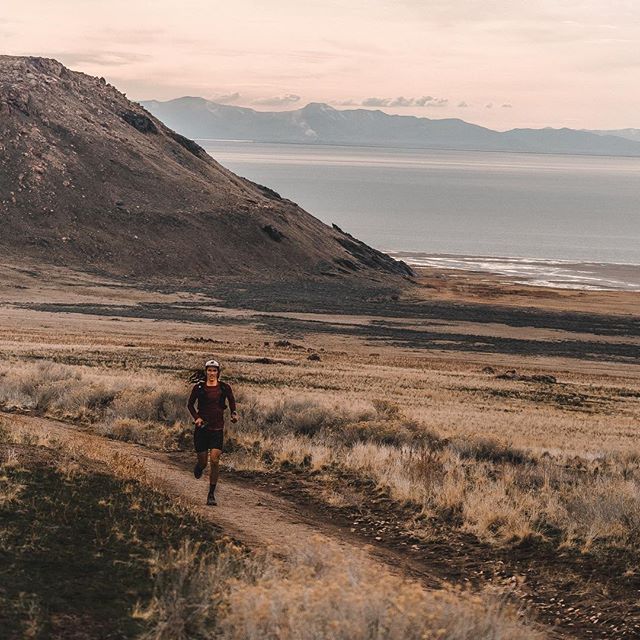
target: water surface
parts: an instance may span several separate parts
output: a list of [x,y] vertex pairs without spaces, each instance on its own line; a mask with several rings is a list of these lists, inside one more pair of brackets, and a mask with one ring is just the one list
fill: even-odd
[[348,147],[199,140],[215,159],[235,172],[278,191],[327,223],[334,223],[373,246],[386,251],[425,255],[482,256],[598,264],[618,263],[640,265],[640,158],[551,155],[520,153],[412,150],[365,147]]

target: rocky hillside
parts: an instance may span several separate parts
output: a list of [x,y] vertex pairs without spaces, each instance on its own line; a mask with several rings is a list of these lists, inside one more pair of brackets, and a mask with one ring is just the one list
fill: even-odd
[[0,260],[5,262],[26,260],[154,280],[179,280],[231,276],[277,279],[306,276],[359,278],[379,281],[412,275],[409,267],[371,248],[336,227],[331,228],[275,192],[231,173],[206,154],[198,145],[174,132],[102,79],[74,72],[52,59],[0,56],[0,214],[2,221]]

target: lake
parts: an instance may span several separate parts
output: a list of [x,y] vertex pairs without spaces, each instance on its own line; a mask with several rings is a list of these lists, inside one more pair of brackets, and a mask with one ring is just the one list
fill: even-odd
[[[326,222],[335,224],[375,247],[391,253],[401,252],[408,261],[416,259],[427,265],[432,256],[441,267],[449,264],[442,256],[478,256],[507,258],[507,264],[534,264],[538,268],[579,263],[611,263],[640,265],[640,158],[551,155],[517,153],[395,149],[372,147],[327,146],[198,140],[213,157],[234,172],[272,188]],[[469,261],[484,265],[495,271],[496,261]],[[454,260],[465,268],[466,261]]]

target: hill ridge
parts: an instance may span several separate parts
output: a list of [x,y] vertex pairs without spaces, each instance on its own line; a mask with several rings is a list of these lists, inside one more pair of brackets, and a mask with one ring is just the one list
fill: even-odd
[[345,277],[370,282],[383,282],[412,276],[412,269],[339,230],[325,224],[269,188],[236,175],[211,158],[197,143],[174,131],[103,79],[70,70],[56,60],[36,57],[0,56],[0,211],[4,226],[0,247],[4,260],[28,260],[145,279],[182,281],[194,278],[237,277],[272,280],[306,277]]

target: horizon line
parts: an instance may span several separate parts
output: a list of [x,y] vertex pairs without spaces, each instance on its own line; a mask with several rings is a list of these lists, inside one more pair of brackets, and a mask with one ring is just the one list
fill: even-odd
[[[137,103],[154,102],[164,104],[185,99],[196,99],[224,107],[246,109],[259,113],[289,113],[302,110],[311,105],[315,104],[328,107],[336,111],[356,111],[363,110],[373,112],[379,112],[385,115],[429,120],[433,121],[456,120],[494,132],[503,133],[520,129],[543,130],[565,130],[590,132],[610,132],[632,130],[640,131],[640,127],[628,126],[611,129],[581,127],[577,128],[562,126],[545,125],[540,127],[528,126],[513,127],[502,130],[496,129],[455,116],[437,118],[421,115],[390,113],[379,107],[371,107],[359,105],[341,105],[335,106],[328,102],[311,101],[302,106],[277,110],[273,109],[257,109],[253,106],[238,104],[230,104],[195,95],[184,95],[179,97],[160,100],[155,98],[135,99]],[[616,135],[612,133],[608,135]]]

